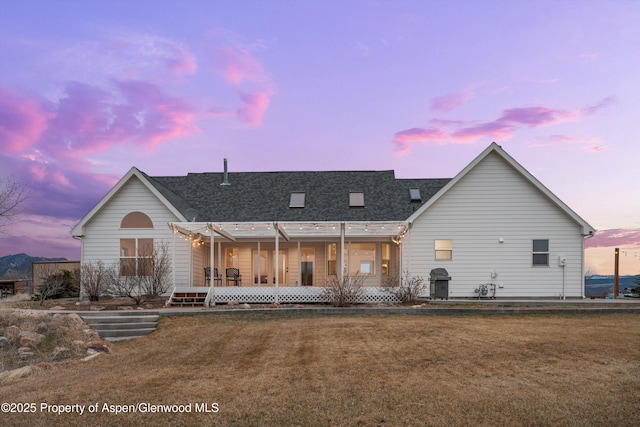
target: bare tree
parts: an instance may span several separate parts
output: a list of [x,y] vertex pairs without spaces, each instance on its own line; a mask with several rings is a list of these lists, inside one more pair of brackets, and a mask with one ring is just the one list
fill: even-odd
[[12,222],[13,218],[20,213],[20,207],[26,199],[24,186],[14,179],[13,177],[6,176],[4,177],[0,177],[0,228]]
[[341,307],[347,306],[356,303],[360,300],[364,293],[363,284],[366,276],[360,275],[352,276],[346,275],[341,279],[338,277],[332,277],[328,282],[322,293],[322,297],[334,306]]
[[131,298],[138,305],[155,298],[166,292],[170,288],[171,261],[169,256],[168,245],[164,243],[160,243],[154,247],[147,250],[143,249],[139,252],[135,266],[131,266],[125,270],[118,265],[114,265],[106,269],[107,286],[111,294],[119,296]]
[[420,276],[410,276],[409,272],[405,270],[401,278],[392,279],[388,281],[383,289],[393,294],[401,303],[406,303],[418,301],[419,297],[428,289],[428,283]]
[[82,292],[88,296],[90,301],[98,301],[100,296],[106,291],[107,281],[107,275],[108,273],[107,268],[101,260],[97,261],[89,261],[82,264],[80,272],[81,279],[81,286]]

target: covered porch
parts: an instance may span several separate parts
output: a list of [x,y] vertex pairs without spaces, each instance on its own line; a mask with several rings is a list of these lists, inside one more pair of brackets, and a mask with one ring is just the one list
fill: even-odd
[[[362,276],[367,302],[389,301],[390,294],[379,289],[397,282],[401,272],[401,242],[409,227],[405,221],[385,222],[272,222],[228,223],[192,222],[168,223],[173,235],[172,249],[173,293],[191,289],[202,297],[206,292],[206,304],[234,301],[254,303],[277,302],[295,303],[320,302],[323,289],[329,281],[349,276]],[[180,261],[176,258],[177,248],[189,243],[188,278],[179,279],[176,273]]]

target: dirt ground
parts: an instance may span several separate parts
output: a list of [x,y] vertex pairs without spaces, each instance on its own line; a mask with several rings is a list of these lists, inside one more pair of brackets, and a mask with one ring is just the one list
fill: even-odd
[[[634,426],[640,423],[640,316],[636,314],[419,316],[413,315],[288,315],[282,312],[270,314],[162,317],[157,331],[145,338],[113,343],[111,352],[87,362],[70,361],[50,366],[0,389],[0,402],[35,404],[33,413],[1,413],[2,425],[111,425],[322,426],[466,426],[470,425],[575,426]],[[76,410],[84,405],[84,413],[55,414],[55,410]],[[114,414],[125,409],[138,412]]]

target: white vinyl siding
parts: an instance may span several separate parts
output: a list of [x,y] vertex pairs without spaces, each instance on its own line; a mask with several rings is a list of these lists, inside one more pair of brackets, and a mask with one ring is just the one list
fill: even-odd
[[[85,226],[85,235],[82,240],[82,261],[101,260],[106,264],[120,264],[120,239],[138,239],[149,238],[154,240],[154,244],[166,244],[171,255],[173,234],[167,224],[178,220],[142,182],[134,176],[121,189]],[[190,243],[182,239],[176,239],[176,280],[178,285],[188,285],[190,276],[189,263],[189,255]],[[142,212],[150,218],[153,223],[153,228],[131,229],[120,227],[124,217],[132,211]]]
[[[563,270],[555,263],[549,261],[549,268],[532,268],[532,240],[543,238],[550,240],[549,260],[553,260],[560,256],[567,258],[565,281],[566,296],[577,297],[582,295],[581,267],[583,240],[580,226],[517,171],[496,154],[490,154],[479,163],[437,201],[413,222],[410,232],[403,241],[403,269],[409,270],[411,274],[428,278],[432,268],[446,268],[451,278],[449,290],[451,297],[472,297],[479,284],[493,281],[502,287],[497,289],[497,297],[559,297],[562,291]],[[455,242],[455,255],[451,261],[436,261],[435,241],[443,236]]]

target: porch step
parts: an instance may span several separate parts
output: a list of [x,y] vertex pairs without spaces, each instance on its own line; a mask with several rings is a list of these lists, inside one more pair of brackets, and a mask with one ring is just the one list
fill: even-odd
[[204,306],[207,296],[207,292],[197,291],[175,291],[167,305],[177,307],[191,307]]
[[114,341],[139,337],[147,335],[151,333],[156,329],[159,316],[157,312],[152,312],[148,311],[138,312],[125,311],[119,312],[95,312],[79,313],[83,320],[88,324],[104,339],[108,341]]

